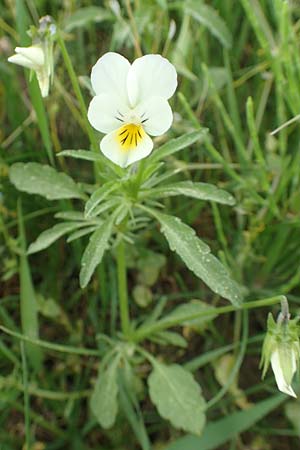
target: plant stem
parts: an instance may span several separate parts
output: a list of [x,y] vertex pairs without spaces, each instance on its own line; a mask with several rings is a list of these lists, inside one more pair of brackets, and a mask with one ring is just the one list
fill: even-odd
[[125,3],[132,31],[133,37],[133,42],[137,56],[140,57],[143,55],[140,44],[140,41],[138,29],[136,23],[132,9],[130,2],[130,0],[126,0]]
[[127,278],[125,256],[125,243],[123,239],[119,243],[117,249],[117,266],[118,286],[119,300],[121,323],[122,331],[125,336],[128,336],[130,331],[130,325],[129,310],[128,301]]
[[133,339],[136,343],[140,342],[147,337],[156,333],[164,330],[181,324],[184,322],[202,317],[208,316],[213,314],[217,315],[224,314],[232,312],[241,310],[245,310],[268,306],[281,302],[284,296],[281,295],[273,297],[254,301],[247,302],[243,304],[239,307],[231,305],[217,308],[209,308],[204,311],[197,313],[189,314],[185,317],[178,317],[170,315],[158,321],[145,326],[141,326],[137,331],[133,337]]
[[28,371],[24,343],[23,340],[20,344],[21,349],[22,363],[23,378],[24,394],[24,406],[25,428],[25,434],[26,448],[29,449],[31,448],[31,443],[30,420],[30,405],[29,401],[28,382]]
[[34,344],[47,349],[59,352],[74,354],[86,356],[99,356],[99,350],[95,349],[92,349],[81,347],[65,346],[60,344],[56,344],[46,341],[39,339],[35,339],[20,333],[14,331],[4,326],[0,325],[0,331],[1,331],[20,340]]
[[87,114],[87,109],[85,103],[78,81],[77,77],[75,72],[69,55],[64,42],[60,34],[58,33],[57,41],[60,47],[61,51],[72,85],[74,91],[77,98],[82,116],[82,119],[85,125],[86,131],[88,135],[92,148],[94,152],[98,152],[98,144],[93,131],[88,121]]

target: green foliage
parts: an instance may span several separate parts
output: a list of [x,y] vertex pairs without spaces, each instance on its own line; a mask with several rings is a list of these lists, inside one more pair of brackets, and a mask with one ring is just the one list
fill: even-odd
[[86,7],[77,9],[76,11],[65,20],[64,26],[66,31],[70,32],[77,28],[81,28],[88,27],[92,22],[99,23],[103,21],[110,20],[112,19],[112,14],[108,11],[103,8],[96,6],[88,6]]
[[217,448],[236,436],[243,431],[248,429],[283,402],[283,395],[277,395],[265,400],[257,403],[256,405],[245,411],[241,411],[233,413],[218,421],[208,424],[203,434],[200,438],[192,436],[187,436],[176,441],[174,443],[167,447],[167,450],[179,450],[183,448],[187,450],[193,450],[196,448],[201,448],[201,450],[212,450]]
[[225,48],[231,48],[232,44],[232,37],[230,32],[226,24],[220,17],[216,11],[210,6],[205,4],[202,0],[198,1],[192,0],[188,0],[185,4],[185,12],[190,15],[198,22],[208,28],[213,35],[218,39]]
[[74,182],[72,178],[62,172],[57,172],[56,170],[49,166],[36,163],[29,163],[25,164],[21,163],[15,163],[10,170],[10,180],[19,190],[33,194],[38,194],[43,196],[49,200],[76,198],[83,198],[83,193],[78,185]]
[[[25,335],[36,340],[39,335],[39,330],[38,309],[35,291],[30,271],[30,268],[26,254],[26,240],[21,203],[19,200],[18,207],[18,211],[19,233],[21,249],[19,275],[20,273],[20,309],[22,330]],[[33,344],[26,344],[26,352],[29,361],[34,369],[37,371],[41,370],[43,354],[40,348]]]
[[169,156],[170,156],[200,140],[200,143],[208,133],[208,129],[200,129],[202,130],[190,132],[192,133],[187,133],[175,139],[172,139],[162,146],[160,147],[154,152],[150,155],[149,160],[151,162],[156,162]]
[[205,402],[202,396],[200,387],[191,374],[185,370],[179,365],[175,364],[168,366],[161,363],[155,362],[153,370],[148,379],[149,393],[152,401],[156,406],[161,416],[169,420],[176,428],[180,428],[188,432],[200,435],[203,429],[205,422]]
[[81,265],[80,278],[80,287],[85,288],[89,282],[93,273],[96,268],[100,263],[103,257],[104,253],[107,249],[109,244],[109,240],[111,236],[113,229],[113,225],[114,215],[112,218],[108,218],[92,235],[88,244],[82,257]]
[[93,413],[100,425],[104,428],[108,428],[112,427],[115,421],[118,410],[118,404],[117,397],[118,393],[117,374],[119,357],[117,356],[109,363],[105,369],[102,368],[102,363],[100,366],[96,384],[90,399],[90,406]]
[[152,189],[150,194],[152,198],[153,197],[161,198],[180,195],[206,201],[214,201],[223,204],[234,205],[235,201],[231,194],[230,194],[225,191],[207,183],[197,183],[189,181],[183,181],[181,182],[175,183]]
[[[201,331],[205,329],[205,326],[217,317],[217,309],[215,313],[213,312],[211,306],[209,306],[205,303],[198,300],[193,300],[189,302],[181,305],[180,305],[172,311],[169,315],[165,317],[165,320],[175,320],[179,323],[185,326]],[[197,314],[200,316],[196,319],[186,320],[186,317]],[[210,310],[210,314],[201,316],[201,313],[206,310]]]
[[177,253],[181,257],[188,268],[192,271],[210,287],[214,292],[231,301],[234,305],[239,305],[243,297],[241,289],[236,282],[231,279],[228,272],[225,268],[210,252],[209,247],[205,244],[196,236],[195,231],[181,221],[179,218],[160,213],[154,212],[161,225],[161,230],[168,241],[170,248]]
[[60,223],[55,225],[51,228],[42,232],[34,242],[30,244],[29,248],[27,253],[30,254],[38,252],[45,249],[57,240],[66,234],[79,228],[86,225],[84,222],[68,222],[66,223]]

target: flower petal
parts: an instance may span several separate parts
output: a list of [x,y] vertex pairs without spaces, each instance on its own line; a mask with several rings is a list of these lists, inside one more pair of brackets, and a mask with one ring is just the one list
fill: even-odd
[[140,102],[150,97],[157,96],[161,97],[167,100],[173,95],[177,86],[177,75],[175,67],[165,58],[160,55],[150,54],[137,59],[133,63],[128,73],[127,86],[129,99],[132,106],[136,105]]
[[120,130],[124,128],[125,126],[117,130],[113,131],[105,136],[100,143],[101,150],[106,157],[116,164],[124,168],[137,161],[144,158],[150,154],[153,148],[153,143],[151,138],[144,132],[142,138],[139,143],[135,146],[134,141],[130,148],[125,149],[121,147],[119,138]]
[[281,392],[285,393],[290,396],[297,397],[295,393],[290,384],[287,384],[283,372],[280,362],[280,359],[278,350],[276,350],[272,353],[271,360],[272,370],[273,370],[278,388]]
[[41,93],[42,97],[44,98],[48,96],[49,92],[50,78],[46,71],[44,70],[37,70],[36,73],[37,78]]
[[141,118],[142,125],[147,133],[153,136],[158,136],[163,134],[171,127],[173,120],[173,115],[172,110],[167,100],[163,98],[159,97],[151,97],[150,99],[138,105],[136,111]]
[[92,126],[97,130],[103,133],[108,133],[119,128],[123,121],[124,115],[127,114],[128,109],[126,105],[122,104],[119,98],[110,94],[101,94],[94,97],[91,101],[88,110],[88,119]]
[[111,94],[119,97],[124,103],[128,103],[126,82],[128,72],[130,68],[130,64],[127,59],[119,54],[113,52],[109,52],[98,59],[97,63],[93,66],[91,74],[91,83],[94,90],[97,95],[105,93],[106,94]]
[[12,63],[31,69],[36,69],[36,65],[31,61],[23,56],[18,54],[15,54],[8,58],[8,62]]
[[16,47],[15,50],[16,54],[18,54],[24,57],[30,61],[36,66],[41,66],[45,63],[45,58],[44,53],[42,49],[39,45],[33,45],[35,46],[25,47]]

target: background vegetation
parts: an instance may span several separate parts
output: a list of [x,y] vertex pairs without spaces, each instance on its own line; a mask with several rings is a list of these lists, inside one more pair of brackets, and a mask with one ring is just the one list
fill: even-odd
[[[79,264],[86,241],[84,237],[69,244],[63,238],[45,251],[28,257],[22,251],[44,230],[55,224],[54,213],[70,210],[70,201],[51,202],[42,197],[18,192],[8,179],[9,169],[13,163],[34,161],[54,165],[60,170],[87,184],[94,183],[94,170],[90,162],[55,156],[63,149],[89,149],[84,120],[59,48],[55,46],[55,75],[50,97],[42,102],[35,79],[29,82],[27,72],[6,62],[16,46],[31,44],[25,31],[43,15],[50,14],[55,20],[67,47],[87,105],[91,97],[88,80],[91,67],[102,54],[110,50],[119,52],[133,61],[138,52],[163,54],[176,65],[180,81],[178,91],[172,101],[175,119],[168,138],[204,127],[209,128],[209,138],[167,158],[167,167],[178,170],[178,176],[215,184],[233,194],[236,200],[235,207],[218,205],[191,199],[166,198],[168,208],[197,231],[245,290],[247,301],[286,294],[292,313],[297,314],[299,299],[299,276],[300,136],[298,118],[300,107],[300,2],[289,0],[220,0],[200,1],[134,0],[96,2],[68,0],[60,1],[0,0],[0,90],[1,94],[0,165],[0,324],[17,334],[33,326],[30,317],[20,326],[20,303],[36,296],[38,306],[40,338],[47,343],[38,349],[44,364],[38,372],[27,364],[23,345],[18,337],[2,333],[0,347],[0,449],[7,450],[21,449],[29,429],[34,439],[33,449],[139,449],[143,439],[124,401],[115,426],[110,430],[102,430],[88,408],[87,399],[97,374],[97,354],[79,354],[78,348],[102,348],[96,333],[116,334],[118,329],[116,267],[114,256],[107,255],[88,288],[81,290],[78,283]],[[283,450],[299,446],[300,402],[278,395],[272,372],[262,383],[258,367],[268,308],[250,310],[249,315],[233,312],[202,324],[188,323],[181,330],[187,344],[171,347],[159,342],[147,342],[146,347],[163,361],[181,363],[192,372],[201,385],[208,404],[207,423],[202,440],[184,435],[159,417],[149,400],[145,386],[145,378],[149,371],[147,364],[140,366],[135,389],[140,402],[139,419],[145,425],[154,449],[228,449]],[[145,318],[159,304],[164,304],[167,310],[194,298],[216,306],[226,304],[192,274],[168,248],[157,228],[151,223],[141,239],[137,238],[128,255],[129,285],[132,317]],[[275,133],[270,133],[292,118],[292,122]],[[165,136],[157,140],[157,145],[166,140]]]

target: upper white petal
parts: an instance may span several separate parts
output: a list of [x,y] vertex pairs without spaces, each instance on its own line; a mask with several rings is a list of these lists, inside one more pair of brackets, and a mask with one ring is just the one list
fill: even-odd
[[21,55],[17,54],[15,54],[8,58],[8,62],[9,62],[31,69],[35,69],[38,67],[32,61]]
[[137,161],[144,158],[150,154],[153,148],[153,143],[151,138],[146,134],[141,142],[135,148],[130,150],[126,150],[122,149],[117,140],[117,130],[115,130],[105,136],[100,143],[101,150],[106,157],[116,164],[124,168]]
[[[297,397],[293,389],[290,384],[287,383],[284,376],[280,361],[279,353],[277,349],[272,353],[271,357],[271,361],[272,369],[274,373],[277,385],[279,390],[282,392],[294,397]],[[291,361],[291,362],[293,366],[293,370],[295,366],[295,360]]]
[[126,105],[119,100],[121,99],[114,95],[108,94],[101,94],[94,97],[91,101],[88,110],[88,119],[92,126],[97,130],[103,133],[109,133],[114,130],[118,128],[122,125],[122,118],[126,114],[128,109]]
[[45,63],[45,58],[44,53],[42,49],[39,45],[33,45],[35,46],[25,47],[16,47],[15,50],[16,53],[26,58],[30,61],[37,66],[41,66]]
[[97,95],[105,93],[119,96],[122,102],[128,103],[127,88],[127,77],[130,66],[129,61],[121,55],[113,52],[109,52],[100,57],[92,69],[91,76],[91,83],[94,90]]
[[171,127],[173,120],[173,115],[172,110],[167,100],[161,97],[151,97],[150,99],[143,102],[139,104],[135,110],[141,118],[141,121],[143,121],[143,127],[147,133],[153,136],[158,136],[163,134]]
[[160,55],[150,54],[137,59],[133,63],[128,73],[127,86],[129,100],[132,106],[136,106],[140,102],[150,97],[157,96],[168,99],[173,95],[177,86],[177,75],[175,67],[165,58]]

